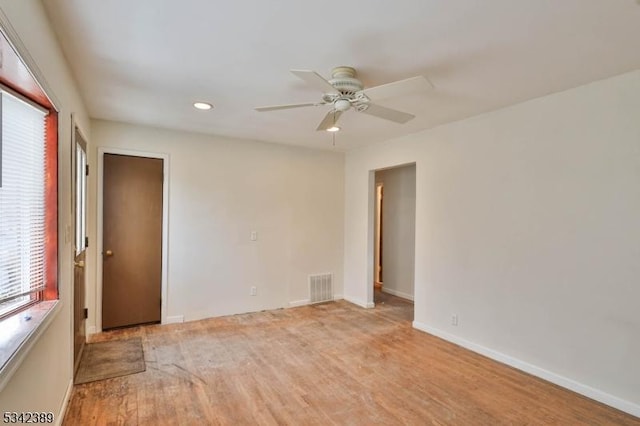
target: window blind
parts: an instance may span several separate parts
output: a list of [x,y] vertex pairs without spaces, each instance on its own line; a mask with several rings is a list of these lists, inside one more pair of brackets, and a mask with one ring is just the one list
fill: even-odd
[[46,146],[45,123],[46,113],[40,109],[2,90],[0,97],[1,123],[0,122],[1,152],[0,156],[2,177],[0,184],[0,316],[33,299],[35,295],[45,287],[45,176],[46,172],[45,153]]

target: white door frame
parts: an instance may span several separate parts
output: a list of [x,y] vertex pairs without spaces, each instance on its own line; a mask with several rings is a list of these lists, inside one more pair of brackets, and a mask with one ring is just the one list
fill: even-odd
[[168,252],[169,194],[169,154],[148,152],[106,147],[98,147],[98,172],[97,193],[98,197],[97,216],[97,256],[96,321],[96,332],[102,332],[102,307],[103,285],[103,212],[104,158],[104,154],[115,154],[139,157],[154,158],[163,160],[163,167],[162,240],[161,303],[161,324],[165,324],[167,319],[168,287]]
[[374,285],[378,283],[383,283],[381,272],[380,252],[381,246],[383,246],[381,233],[382,219],[382,206],[383,190],[384,186],[382,182],[375,182],[375,211],[374,248]]
[[[72,247],[71,266],[72,273],[71,300],[71,310],[72,314],[71,327],[71,335],[72,371],[74,371],[76,359],[74,359],[75,329],[74,317],[75,313],[75,267],[76,249],[75,244],[76,218],[77,220],[75,207],[76,199],[76,166],[76,142],[77,144],[76,131],[85,143],[85,154],[88,162],[90,145],[85,133],[78,122],[75,113],[71,113],[71,155],[70,159],[71,177],[71,184],[70,209],[72,217],[70,228],[68,228],[68,237]],[[85,247],[85,263],[84,280],[85,308],[87,308],[88,296],[87,286],[88,278],[88,249]],[[88,235],[88,210],[89,206],[88,199],[89,192],[88,181],[88,177],[86,177],[87,181],[85,207],[85,218],[86,222],[85,231]],[[85,344],[89,333],[89,321],[87,317],[85,320]],[[81,358],[82,352],[79,355]]]

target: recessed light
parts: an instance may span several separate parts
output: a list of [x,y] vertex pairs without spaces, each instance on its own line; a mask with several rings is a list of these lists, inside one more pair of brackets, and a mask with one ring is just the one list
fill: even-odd
[[213,106],[209,103],[203,102],[196,102],[192,105],[196,108],[202,110],[208,110],[212,109]]
[[331,127],[326,129],[326,131],[331,132],[338,132],[340,129],[340,127],[334,126]]

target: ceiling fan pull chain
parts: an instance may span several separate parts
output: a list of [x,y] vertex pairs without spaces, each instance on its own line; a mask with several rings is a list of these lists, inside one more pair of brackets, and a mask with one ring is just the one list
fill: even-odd
[[[335,113],[336,115],[336,110],[334,110],[333,113],[333,126],[335,129],[336,120]],[[335,147],[335,140],[336,132],[330,132],[332,133],[332,137],[333,147]]]

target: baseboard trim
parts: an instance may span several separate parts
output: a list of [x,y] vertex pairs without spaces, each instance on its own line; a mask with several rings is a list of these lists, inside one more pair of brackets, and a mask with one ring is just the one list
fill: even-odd
[[307,305],[311,302],[310,301],[309,299],[302,299],[304,300],[293,301],[289,302],[289,307],[298,307]]
[[66,391],[64,397],[61,407],[58,414],[55,419],[55,425],[60,426],[66,414],[66,410],[68,406],[69,401],[70,401],[73,388],[73,377],[69,383]]
[[357,299],[351,298],[347,296],[342,297],[346,301],[364,308],[370,309],[375,307],[375,305],[373,302],[369,303]]
[[383,286],[381,290],[383,293],[387,293],[401,298],[409,300],[414,301],[414,296],[411,294],[406,293],[392,289],[388,288],[386,288]]
[[184,322],[184,316],[182,315],[178,315],[174,316],[167,316],[166,319],[165,324],[182,323]]
[[86,332],[87,335],[92,335],[97,333],[97,330],[95,325],[90,325],[92,326],[88,326]]
[[[303,300],[291,301],[288,303],[288,307],[290,308],[303,306],[311,304],[310,299],[301,299]],[[342,294],[338,294],[333,296],[333,301],[342,300],[343,298]]]
[[640,405],[631,402],[615,396],[534,365],[513,357],[475,343],[417,321],[413,321],[413,327],[419,330],[433,335],[453,343],[497,361],[545,380],[622,411],[640,418]]

